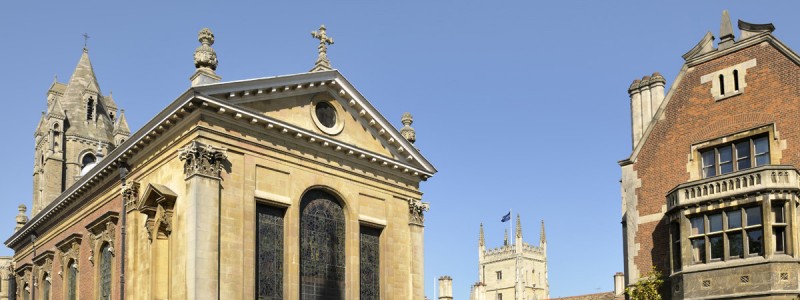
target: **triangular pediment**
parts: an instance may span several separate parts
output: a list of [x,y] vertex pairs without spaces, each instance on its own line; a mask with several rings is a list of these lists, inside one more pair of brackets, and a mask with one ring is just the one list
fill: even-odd
[[[223,99],[234,105],[260,113],[267,117],[290,124],[321,137],[330,139],[365,150],[367,152],[419,168],[431,174],[436,172],[432,165],[422,156],[412,143],[403,138],[398,129],[401,115],[396,117],[397,128],[384,117],[336,70],[326,71],[203,86],[196,88],[205,94],[218,99]],[[333,122],[328,115],[333,112],[335,116]]]

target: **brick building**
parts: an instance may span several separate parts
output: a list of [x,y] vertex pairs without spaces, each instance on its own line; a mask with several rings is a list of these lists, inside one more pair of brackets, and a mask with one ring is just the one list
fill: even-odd
[[621,161],[622,218],[626,284],[632,284],[654,267],[668,276],[663,293],[673,299],[727,299],[731,298],[794,299],[800,294],[800,260],[797,219],[800,154],[800,57],[773,35],[773,24],[755,24],[739,21],[740,34],[736,39],[727,10],[722,17],[719,41],[709,32],[683,57],[686,61],[665,96],[665,80],[658,73],[635,80],[629,89],[632,116],[633,150],[628,158]]
[[216,72],[218,63],[211,30],[201,29],[194,55],[195,70],[185,91],[175,98],[154,94],[165,107],[140,129],[131,134],[110,96],[103,96],[85,48],[70,81],[52,84],[47,100],[48,108],[36,132],[34,189],[31,218],[26,217],[26,207],[21,204],[15,232],[4,243],[14,250],[10,296],[15,299],[423,299],[424,212],[428,209],[419,186],[437,171],[415,147],[416,136],[410,113],[398,118],[403,127],[396,128],[337,70],[333,69],[327,56],[327,45],[333,42],[323,27],[313,33],[319,53],[314,69],[299,74],[223,82]]

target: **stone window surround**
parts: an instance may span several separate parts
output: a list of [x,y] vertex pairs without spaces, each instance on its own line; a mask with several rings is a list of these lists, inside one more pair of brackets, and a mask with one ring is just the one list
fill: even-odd
[[[715,269],[729,268],[733,266],[755,264],[761,263],[774,257],[783,257],[788,258],[792,256],[794,252],[791,241],[794,239],[792,229],[796,221],[793,216],[790,203],[797,203],[796,196],[789,194],[778,196],[774,194],[767,193],[759,195],[740,198],[719,202],[714,204],[686,207],[671,214],[668,221],[673,222],[679,222],[681,229],[682,259],[683,263],[682,268],[673,269],[672,274],[701,271]],[[704,214],[712,214],[718,212],[729,211],[735,208],[750,207],[758,204],[762,210],[762,219],[763,253],[759,255],[727,260],[715,261],[703,263],[692,263],[691,248],[688,238],[690,231],[689,217]],[[772,228],[774,224],[772,217],[772,205],[783,202],[785,209],[786,227],[785,236],[786,249],[782,252],[775,252],[773,246],[773,235]],[[724,251],[726,256],[728,252],[727,246]],[[671,257],[669,263],[673,263]]]
[[[347,114],[341,104],[332,97],[326,93],[322,93],[316,95],[311,98],[311,105],[309,105],[309,109],[312,120],[318,129],[327,134],[333,136],[337,135],[342,132],[345,123],[344,118]],[[318,118],[316,112],[316,105],[321,102],[325,102],[335,109],[336,114],[335,125],[331,127],[324,126]]]
[[[749,248],[742,244],[742,256],[746,257],[763,255],[764,249],[764,227],[763,210],[760,212],[762,220],[759,224],[754,225],[748,224],[744,221],[740,222],[739,228],[728,228],[729,221],[728,212],[736,211],[740,212],[739,218],[743,220],[747,220],[747,209],[758,207],[760,206],[741,206],[730,209],[709,211],[699,214],[686,216],[690,223],[692,219],[699,217],[702,218],[704,232],[688,236],[687,241],[693,251],[689,252],[693,255],[694,250],[692,240],[705,237],[704,248],[705,257],[700,261],[695,261],[694,257],[689,261],[693,264],[697,264],[712,263],[720,261],[727,261],[741,257],[730,256],[730,240],[728,236],[731,234],[740,233],[743,244],[748,242],[748,237],[747,232],[759,229],[762,233],[762,244],[760,253],[749,253]],[[713,258],[711,252],[710,238],[719,237],[723,238],[723,257],[719,258]],[[711,231],[710,227],[711,223],[709,216],[720,214],[720,230],[716,231]]]
[[[30,287],[31,289],[30,283],[32,282],[33,270],[33,265],[30,263],[25,263],[17,268],[15,272],[16,274],[17,294],[19,296],[18,299],[22,298],[23,293],[30,293]],[[27,285],[28,290],[25,289]]]
[[[712,83],[710,92],[715,101],[718,101],[738,95],[743,93],[747,85],[746,80],[747,69],[754,67],[758,64],[755,58],[747,61],[701,76],[701,85],[710,82]],[[724,79],[723,80],[724,91],[720,94],[720,78]],[[736,76],[734,76],[734,71],[736,71]],[[737,82],[733,80],[739,80]]]
[[[101,274],[101,265],[99,258],[103,257],[101,251],[105,244],[109,245],[108,250],[114,258],[115,254],[115,248],[116,228],[119,217],[119,212],[109,211],[96,219],[85,227],[89,232],[90,254],[88,258],[89,262],[95,267],[93,271],[92,282],[95,294],[94,298],[98,300],[101,289],[102,281]],[[112,279],[115,271],[115,263],[111,263],[111,269]],[[114,280],[111,279],[113,289]]]
[[[775,124],[771,124],[763,125],[724,136],[696,143],[691,145],[689,151],[689,160],[687,164],[687,170],[689,173],[689,181],[691,181],[703,179],[701,150],[705,150],[727,144],[742,140],[746,138],[753,137],[764,134],[768,136],[769,146],[770,164],[774,164],[779,163],[781,155],[781,147],[776,133]],[[720,177],[720,174],[715,175]]]
[[[758,154],[756,146],[756,140],[764,138],[766,139],[767,147],[767,151],[760,154],[762,155],[766,154],[769,165],[769,136],[765,133],[753,135],[740,139],[718,144],[714,146],[697,150],[700,152],[701,162],[701,173],[704,178],[710,178],[718,175],[722,175],[742,170],[753,168],[760,166],[756,157]],[[743,143],[747,141],[749,149],[747,160],[749,160],[750,166],[746,168],[739,168],[739,162],[742,158],[738,150],[735,145]],[[726,163],[731,163],[731,170],[725,173],[722,172],[721,150],[726,148],[729,150],[731,155],[731,160]],[[706,176],[704,169],[707,163],[702,155],[711,151],[713,151],[713,160],[712,165],[714,169],[714,175]]]
[[[55,252],[51,250],[47,250],[40,254],[33,260],[34,264],[34,272],[36,276],[36,282],[34,285],[37,289],[37,298],[42,297],[44,290],[44,281],[48,281],[51,286],[50,292],[52,295],[52,271],[53,261],[55,257]],[[47,298],[52,299],[52,296]]]
[[[55,245],[59,252],[59,258],[61,265],[61,269],[58,273],[62,279],[62,285],[63,297],[67,298],[68,293],[69,275],[69,268],[75,268],[79,277],[80,271],[80,249],[83,235],[79,233],[74,233]],[[76,284],[75,294],[80,296],[80,284]]]

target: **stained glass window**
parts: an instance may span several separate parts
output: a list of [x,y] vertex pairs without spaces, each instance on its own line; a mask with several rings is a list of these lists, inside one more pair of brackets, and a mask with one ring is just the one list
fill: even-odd
[[109,300],[111,297],[111,271],[112,259],[111,252],[109,248],[109,244],[105,243],[101,248],[100,276],[100,300]]
[[67,280],[68,284],[67,289],[67,300],[76,300],[77,280],[77,269],[74,264],[76,263],[72,260],[68,263]]
[[283,232],[284,210],[279,208],[263,205],[257,205],[257,233],[256,251],[257,255],[256,276],[257,280],[256,299],[261,300],[272,300],[283,299]]
[[360,229],[360,299],[365,300],[380,299],[380,244],[379,240],[380,234],[380,229],[362,226]]
[[301,201],[300,240],[300,292],[302,300],[329,299],[344,299],[345,293],[345,225],[343,208],[331,194],[320,190],[313,190],[306,193]]

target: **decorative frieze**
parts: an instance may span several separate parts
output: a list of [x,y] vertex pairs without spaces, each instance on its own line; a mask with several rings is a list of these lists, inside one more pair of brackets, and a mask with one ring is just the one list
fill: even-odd
[[185,147],[179,150],[179,158],[185,163],[184,170],[187,179],[195,175],[200,175],[218,179],[222,168],[222,164],[227,158],[225,148],[218,148],[210,145],[206,145],[196,141],[194,141]]
[[422,226],[424,222],[424,212],[429,211],[429,203],[425,202],[415,199],[408,199],[409,207],[409,223]]

